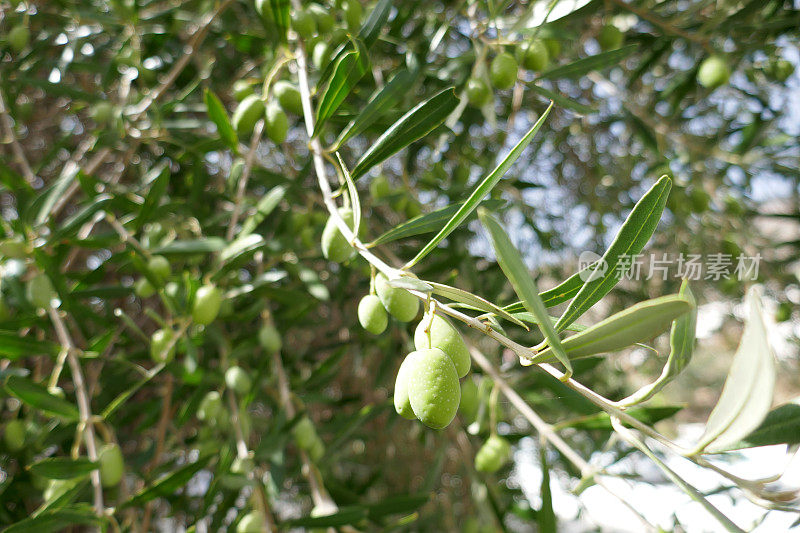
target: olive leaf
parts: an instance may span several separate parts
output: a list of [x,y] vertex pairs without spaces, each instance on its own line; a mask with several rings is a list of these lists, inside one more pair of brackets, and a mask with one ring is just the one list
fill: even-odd
[[641,251],[654,232],[661,217],[671,186],[671,179],[667,176],[662,176],[642,197],[633,208],[617,234],[614,240],[601,259],[595,263],[592,272],[561,317],[555,328],[562,330],[589,309],[611,290],[631,265],[630,262],[625,263],[621,262],[623,257],[631,258]]
[[369,71],[369,59],[364,43],[358,40],[353,40],[355,50],[345,54],[336,61],[333,74],[323,94],[317,109],[317,122],[312,136],[317,136],[320,132],[329,118],[333,115],[358,82]]
[[171,173],[169,162],[165,159],[150,169],[143,180],[145,187],[149,185],[149,190],[145,196],[144,202],[135,220],[134,226],[137,230],[142,228],[152,217],[160,203],[162,198],[166,192],[169,184]]
[[[625,310],[615,314],[580,332],[561,341],[562,346],[571,360],[598,354],[618,351],[627,347],[653,338],[665,330],[674,319],[689,312],[695,307],[689,300],[679,295],[669,295],[638,303]],[[538,353],[533,362],[538,363],[555,361],[550,346]]]
[[489,313],[496,314],[510,321],[528,329],[523,322],[498,306],[483,298],[461,289],[443,284],[428,281],[433,290],[433,293],[447,298],[454,301],[466,304],[476,309]]
[[461,224],[474,209],[478,207],[481,201],[493,188],[507,171],[520,156],[544,123],[553,106],[552,102],[542,115],[530,129],[503,159],[498,166],[483,179],[472,193],[434,238],[421,249],[413,259],[406,264],[404,268],[410,268],[416,264],[429,253],[456,228]]
[[[574,274],[555,287],[539,293],[541,298],[546,307],[552,307],[570,300],[577,294],[584,283],[583,279],[588,276],[593,265],[591,265],[583,270]],[[510,312],[519,312],[525,309],[522,302],[516,302],[503,308]]]
[[216,126],[220,137],[236,155],[238,152],[238,137],[230,121],[230,119],[222,103],[219,99],[210,89],[206,89],[204,93],[204,100],[208,116]]
[[552,354],[564,365],[566,370],[565,379],[572,375],[572,366],[562,346],[561,341],[541,299],[534,280],[528,271],[519,253],[513,245],[504,230],[491,214],[481,208],[478,212],[481,221],[488,231],[496,254],[498,263],[527,310],[537,318],[539,327],[546,339]]
[[538,77],[541,79],[553,79],[576,78],[589,72],[602,69],[606,67],[618,64],[624,59],[634,53],[639,47],[639,45],[629,45],[618,49],[600,53],[586,58],[580,59],[569,64],[557,66],[543,73]]
[[54,510],[49,510],[41,513],[36,516],[25,519],[10,526],[4,530],[4,533],[28,533],[32,532],[45,533],[63,531],[71,528],[69,526],[101,524],[107,522],[107,519],[97,516],[94,510],[89,505],[76,505]]
[[730,450],[782,444],[795,445],[800,443],[800,398],[796,398],[791,402],[780,406],[769,412],[760,425],[738,442],[730,444],[726,449]]
[[280,184],[272,189],[260,199],[256,207],[256,211],[245,220],[237,236],[237,239],[248,235],[253,232],[264,219],[278,206],[285,195],[287,187]]
[[57,344],[47,341],[36,340],[30,336],[20,337],[19,333],[15,331],[8,331],[0,330],[0,356],[12,360],[38,354],[45,354],[51,356],[57,355],[61,348]]
[[534,83],[529,83],[526,88],[553,102],[557,105],[561,107],[572,111],[579,115],[588,115],[597,112],[597,109],[593,107],[579,103],[556,92],[551,91],[539,86]]
[[351,203],[351,207],[354,217],[353,228],[352,228],[354,239],[359,235],[361,220],[362,210],[358,192],[354,181],[339,153],[336,151],[336,156],[338,161],[347,186]]
[[744,304],[746,312],[744,331],[720,397],[707,422],[705,431],[692,455],[702,453],[715,453],[723,451],[733,444],[739,441],[760,425],[769,411],[772,402],[776,370],[775,359],[771,351],[763,318],[760,287],[754,286],[747,293]]
[[652,383],[641,388],[630,396],[620,401],[617,405],[626,406],[637,404],[648,400],[658,392],[680,373],[690,362],[694,348],[696,332],[697,311],[695,298],[688,285],[688,281],[683,281],[679,294],[693,305],[691,311],[679,317],[673,322],[670,337],[670,353],[661,375]]
[[28,466],[28,469],[35,474],[50,479],[72,479],[88,475],[92,471],[97,469],[97,463],[93,462],[87,458],[83,458],[73,459],[69,457],[49,457],[41,460]]
[[195,474],[207,466],[216,455],[210,454],[200,458],[195,462],[181,467],[163,477],[151,485],[145,488],[122,504],[121,507],[127,507],[144,503],[160,497],[167,497],[173,495],[179,488],[184,487]]
[[271,10],[272,19],[277,27],[279,40],[282,42],[286,42],[287,38],[287,31],[290,26],[290,0],[269,0],[267,8]]
[[409,276],[402,276],[387,279],[388,284],[394,287],[401,288],[408,290],[412,290],[429,294],[433,292],[433,287],[429,282],[420,280]]
[[6,391],[30,407],[48,414],[58,416],[67,420],[77,420],[79,417],[78,409],[70,403],[60,398],[49,393],[45,387],[20,376],[15,375],[8,378],[5,387]]

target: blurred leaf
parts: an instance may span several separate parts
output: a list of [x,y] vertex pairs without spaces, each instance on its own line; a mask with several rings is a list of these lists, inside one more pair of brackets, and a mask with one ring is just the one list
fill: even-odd
[[65,480],[61,481],[62,486],[60,488],[51,499],[45,501],[35,510],[31,514],[32,517],[36,517],[46,512],[64,508],[72,504],[88,485],[90,481],[88,477],[83,477],[70,480]]
[[550,485],[550,469],[547,459],[547,447],[543,442],[539,447],[539,453],[542,476],[540,491],[542,503],[540,508],[536,516],[536,520],[540,533],[557,533],[557,525],[555,513],[553,508],[552,495]]
[[81,227],[99,211],[103,209],[112,202],[112,196],[105,194],[100,194],[92,199],[89,203],[61,224],[53,233],[50,239],[51,242],[57,242],[68,237],[73,237]]
[[287,31],[290,26],[290,0],[268,0],[268,5],[271,11],[271,17],[275,24],[278,30],[278,37],[281,42],[286,42],[287,35]]
[[227,242],[223,239],[218,237],[209,237],[207,238],[200,238],[192,240],[177,240],[152,250],[152,254],[165,255],[171,254],[180,255],[205,254],[219,252],[225,248]]
[[418,494],[416,495],[407,495],[393,496],[382,498],[380,502],[366,505],[369,519],[375,521],[389,515],[411,513],[432,499],[430,494]]
[[786,444],[790,446],[800,444],[800,397],[791,402],[780,406],[770,411],[760,425],[741,440],[728,446],[729,450],[773,445]]
[[10,526],[4,530],[4,533],[46,533],[63,531],[72,526],[84,525],[82,526],[98,525],[107,521],[97,516],[92,508],[87,505],[77,505],[72,507],[46,511],[41,513],[35,517],[28,518]]
[[97,464],[84,457],[76,459],[65,457],[51,457],[39,461],[27,467],[34,474],[50,479],[71,479],[88,475],[93,470],[97,469]]
[[363,42],[354,40],[355,51],[348,52],[337,60],[333,74],[320,100],[316,114],[317,122],[312,136],[318,136],[327,121],[336,111],[361,78],[369,71],[369,57]]
[[216,456],[208,455],[199,458],[196,462],[181,467],[163,477],[144,489],[122,504],[122,507],[129,507],[133,505],[139,505],[160,497],[167,497],[172,495],[178,490],[182,488],[201,470],[210,464],[211,460]]
[[210,90],[206,89],[204,93],[204,99],[208,116],[217,127],[217,131],[221,138],[236,155],[238,152],[238,138],[222,103],[216,95]]
[[723,451],[755,430],[765,418],[771,406],[776,375],[775,359],[770,349],[767,332],[762,317],[761,295],[759,286],[754,286],[747,293],[744,304],[746,311],[745,326],[739,346],[736,352],[721,395],[706,424],[706,429],[694,453],[712,453]]
[[59,345],[48,341],[40,341],[35,339],[30,336],[20,337],[16,331],[8,331],[0,330],[0,356],[13,360],[24,357],[42,354],[50,356],[56,356],[61,349]]
[[240,231],[237,236],[238,239],[248,235],[254,231],[263,221],[280,203],[284,198],[287,188],[284,186],[276,186],[263,196],[259,201],[256,207],[256,212],[254,213],[245,220]]
[[473,192],[436,236],[420,250],[414,258],[406,264],[407,268],[415,265],[431,251],[456,228],[460,225],[475,208],[479,205],[481,201],[494,187],[527,147],[541,127],[552,109],[552,103],[526,134],[525,134],[511,151],[507,154],[496,168],[480,182]]
[[640,47],[633,44],[618,49],[605,52],[585,58],[576,61],[565,65],[559,65],[543,73],[538,77],[541,79],[563,79],[576,78],[584,75],[589,72],[602,69],[610,66],[619,64],[622,60],[631,55]]
[[456,107],[459,101],[453,89],[448,88],[435,95],[426,101],[419,104],[404,115],[379,137],[361,157],[352,171],[353,179],[358,179],[371,168],[415,141],[422,138],[444,122],[447,117]]
[[61,417],[67,420],[77,420],[79,417],[78,409],[73,405],[58,397],[50,394],[45,387],[19,376],[10,376],[6,382],[5,387],[8,393],[15,397],[33,409],[40,410],[45,413]]
[[312,517],[307,517],[289,520],[283,523],[283,525],[290,528],[294,527],[315,528],[336,527],[355,524],[366,518],[368,514],[367,508],[359,507],[340,508],[338,511],[328,516]]
[[343,176],[348,188],[351,206],[354,218],[352,230],[355,239],[359,234],[361,223],[361,219],[362,211],[361,204],[357,188],[353,179],[339,153],[336,151],[336,156]]
[[[667,406],[643,407],[632,407],[626,410],[627,413],[636,419],[648,425],[653,425],[659,422],[670,418],[685,407],[678,405],[669,405]],[[605,412],[601,412],[561,422],[554,425],[557,430],[568,428],[583,430],[595,430],[612,431],[612,426],[610,416]]]
[[581,104],[556,92],[550,91],[533,83],[531,83],[526,85],[527,88],[553,102],[558,106],[572,111],[580,115],[588,115],[597,112],[597,109],[587,105]]

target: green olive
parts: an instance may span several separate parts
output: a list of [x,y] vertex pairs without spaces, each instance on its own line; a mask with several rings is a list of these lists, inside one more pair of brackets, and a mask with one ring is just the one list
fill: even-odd
[[324,41],[320,41],[314,45],[312,53],[312,63],[317,70],[323,70],[327,65],[330,59],[330,49],[328,43]]
[[698,213],[703,213],[707,211],[709,207],[711,198],[707,192],[701,188],[695,187],[690,190],[690,199],[693,212]]
[[3,440],[6,447],[9,451],[14,452],[20,451],[24,447],[25,439],[25,428],[24,423],[20,420],[15,419],[7,422],[3,430]]
[[518,70],[518,64],[513,55],[507,52],[502,52],[494,58],[490,65],[490,79],[493,85],[498,89],[504,90],[512,88],[517,80]]
[[466,376],[470,368],[470,356],[469,351],[462,337],[449,320],[438,315],[434,315],[432,322],[427,314],[420,322],[415,330],[414,341],[416,349],[438,348],[450,357],[454,364],[459,378]]
[[30,31],[26,26],[20,25],[12,27],[7,36],[7,41],[14,52],[19,52],[26,48],[30,40]]
[[318,437],[316,437],[313,443],[308,451],[309,456],[311,457],[312,461],[318,461],[324,456],[325,450],[325,446],[323,441]]
[[148,262],[148,269],[156,280],[162,285],[171,276],[171,267],[169,262],[165,257],[158,255],[153,255]]
[[134,290],[135,294],[141,298],[149,298],[155,294],[155,289],[148,279],[142,276],[134,285]]
[[369,186],[370,194],[374,201],[380,201],[391,195],[391,186],[387,178],[382,174],[381,174],[372,179]]
[[415,351],[407,355],[401,364],[396,377],[394,396],[393,400],[396,412],[405,418],[412,420],[417,419],[412,408],[408,394],[408,383],[411,370],[416,365],[416,359],[422,356],[420,353]]
[[361,24],[362,14],[362,8],[361,3],[357,0],[345,0],[343,7],[346,24],[348,28],[352,33],[358,30]]
[[494,434],[492,434],[478,451],[475,456],[475,469],[480,472],[492,473],[497,471],[507,462],[510,457],[511,448],[507,440]]
[[236,533],[263,533],[266,529],[266,521],[263,513],[259,511],[252,511],[244,516],[239,522],[236,527]]
[[538,39],[534,39],[523,46],[522,63],[526,69],[539,72],[543,71],[548,67],[550,59],[547,47],[543,41]]
[[544,43],[547,48],[549,57],[551,60],[559,56],[561,52],[561,42],[555,39],[547,38],[549,39],[544,39]]
[[384,307],[393,317],[402,322],[408,322],[412,320],[417,316],[419,309],[419,299],[403,288],[394,287],[390,285],[387,278],[383,273],[379,273],[375,279],[375,286],[376,292]]
[[286,115],[279,105],[275,102],[270,102],[266,109],[266,122],[265,127],[267,136],[276,144],[281,144],[286,140],[289,126],[288,119]]
[[232,366],[225,372],[225,382],[228,387],[236,392],[237,394],[242,395],[246,394],[251,389],[252,381],[249,375],[240,367],[236,366]]
[[220,393],[217,391],[209,391],[202,399],[198,407],[197,414],[197,419],[213,424],[219,423],[225,411],[222,399]]
[[28,281],[27,286],[27,296],[29,301],[37,308],[49,308],[52,300],[56,295],[55,291],[49,278],[43,273],[39,273]]
[[[355,251],[348,241],[340,231],[334,219],[331,216],[326,223],[323,232],[321,240],[321,245],[323,256],[327,259],[334,262],[341,263],[351,258],[355,253]],[[348,208],[340,208],[339,213],[349,227],[353,227],[354,217],[352,210]]]
[[471,421],[475,419],[480,405],[480,397],[478,387],[474,380],[468,378],[461,384],[461,398],[459,406],[459,412],[465,421]]
[[124,460],[119,446],[114,443],[110,443],[103,446],[99,452],[98,457],[100,465],[100,474],[103,487],[110,487],[118,485],[122,478],[124,470]]
[[191,313],[192,319],[196,324],[207,325],[214,321],[219,313],[223,297],[222,293],[219,288],[211,284],[208,284],[201,287],[196,291]]
[[109,124],[114,116],[114,107],[109,101],[100,101],[92,106],[90,113],[91,117],[97,124],[102,125]]
[[319,34],[326,34],[332,30],[336,22],[334,17],[328,9],[319,4],[312,4],[308,6],[308,12],[314,17]]
[[315,427],[309,417],[303,416],[292,429],[292,433],[296,444],[299,448],[308,451],[314,446],[314,443],[318,438]]
[[266,324],[259,330],[258,337],[259,343],[263,349],[269,353],[279,352],[282,347],[282,340],[279,332],[272,324]]
[[245,79],[241,79],[234,82],[232,88],[235,99],[240,102],[249,96],[254,94],[253,84],[249,81]]
[[298,88],[287,80],[278,80],[272,88],[272,93],[284,110],[299,115],[303,115],[301,96]]
[[460,400],[460,387],[456,369],[451,359],[441,350],[435,348],[429,349],[417,350],[410,362],[407,372],[407,387],[409,402],[414,413],[421,422],[427,426],[436,429],[441,429],[447,427],[456,415]]
[[476,107],[482,107],[491,101],[492,94],[488,84],[479,78],[470,78],[467,82],[466,89],[466,93],[468,101],[470,104]]
[[263,117],[265,112],[265,106],[260,96],[254,94],[244,98],[239,104],[233,114],[231,120],[232,125],[240,137],[245,138],[250,137],[257,121]]
[[359,321],[363,328],[369,332],[375,334],[380,334],[386,329],[388,322],[388,318],[387,313],[380,300],[376,295],[369,294],[363,297],[359,303],[358,308],[358,315]]
[[315,19],[312,14],[302,9],[297,11],[293,14],[291,22],[292,28],[301,38],[307,40],[312,38],[317,32],[317,28]]
[[176,333],[171,329],[159,329],[151,335],[150,353],[152,360],[157,363],[169,363],[173,359],[176,352],[176,343],[172,342]]
[[621,47],[624,41],[624,33],[612,24],[606,24],[601,29],[598,35],[597,40],[600,46],[603,51],[608,51],[617,49]]
[[723,57],[717,55],[706,58],[700,65],[697,75],[697,79],[700,84],[705,87],[712,90],[728,83],[730,76],[730,71],[726,61]]

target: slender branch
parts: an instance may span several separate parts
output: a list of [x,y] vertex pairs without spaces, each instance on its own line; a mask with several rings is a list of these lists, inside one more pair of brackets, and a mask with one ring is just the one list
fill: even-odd
[[36,180],[36,176],[32,170],[20,143],[17,138],[14,127],[14,122],[7,109],[2,91],[0,91],[0,115],[7,134],[11,141],[12,149],[25,177],[29,184],[33,184]]
[[615,4],[660,28],[666,33],[678,36],[700,45],[709,52],[713,51],[709,45],[708,41],[694,34],[685,31],[675,26],[669,22],[654,15],[650,11],[638,8],[622,0],[610,0]]
[[261,139],[265,124],[265,118],[257,122],[254,129],[245,162],[242,174],[238,183],[236,197],[232,215],[226,233],[226,239],[230,241],[233,237],[235,233],[235,229],[242,210],[242,204],[246,190],[258,145]]

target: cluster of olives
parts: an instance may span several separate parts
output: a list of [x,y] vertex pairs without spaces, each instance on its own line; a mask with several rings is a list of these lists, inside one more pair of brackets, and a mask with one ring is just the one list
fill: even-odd
[[296,445],[302,450],[306,451],[313,461],[317,461],[324,455],[325,449],[324,443],[318,434],[315,427],[312,422],[307,416],[303,416],[295,425],[292,430],[292,434]]
[[266,104],[264,97],[255,91],[255,84],[250,80],[244,79],[235,81],[233,88],[234,96],[239,102],[232,116],[231,122],[239,137],[243,139],[249,138],[258,120],[265,118],[265,132],[268,138],[276,144],[281,144],[286,140],[289,126],[289,121],[286,112],[302,116],[302,108],[300,92],[297,87],[287,80],[278,80],[271,89],[272,97]]
[[[552,39],[543,39],[535,38],[519,44],[513,53],[504,50],[494,57],[489,66],[489,79],[493,87],[500,90],[506,90],[512,88],[517,81],[520,64],[525,69],[535,72],[541,72],[547,69],[551,61],[560,54],[561,46],[559,41]],[[473,76],[466,83],[466,93],[469,103],[476,107],[482,107],[491,101],[492,93],[489,85],[480,77]]]

